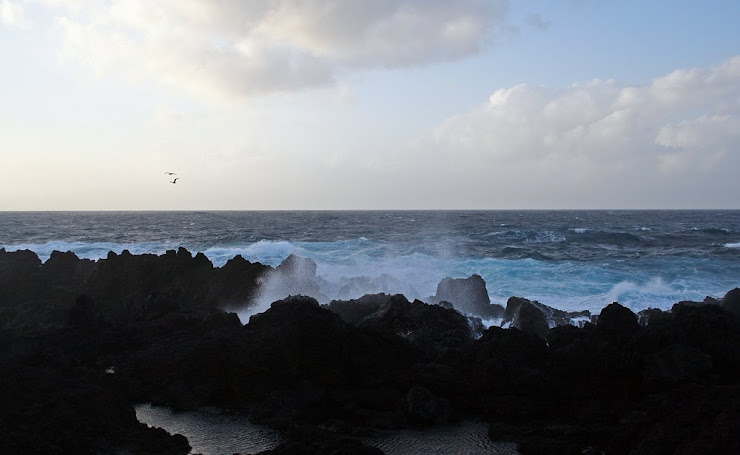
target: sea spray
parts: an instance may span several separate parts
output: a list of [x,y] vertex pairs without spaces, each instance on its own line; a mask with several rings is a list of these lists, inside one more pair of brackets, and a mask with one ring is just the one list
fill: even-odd
[[[314,296],[321,301],[354,298],[369,292],[401,293],[412,299],[430,297],[443,277],[464,278],[476,274],[483,276],[492,303],[504,304],[511,295],[526,297],[557,308],[597,312],[615,299],[634,310],[652,307],[667,309],[678,300],[701,300],[706,296],[720,297],[726,290],[740,285],[740,243],[736,243],[740,225],[740,211],[434,211],[396,212],[107,212],[3,213],[0,219],[0,247],[10,251],[30,248],[45,262],[54,250],[73,252],[83,259],[104,259],[109,251],[162,254],[182,246],[193,253],[201,251],[219,268],[236,255],[275,267],[292,254],[313,260],[316,264]],[[287,284],[265,280],[259,308],[269,307],[270,299],[286,298]]]

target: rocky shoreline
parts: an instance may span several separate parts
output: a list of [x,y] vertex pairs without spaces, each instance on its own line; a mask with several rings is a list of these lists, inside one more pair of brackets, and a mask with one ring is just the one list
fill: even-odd
[[[57,251],[43,264],[33,251],[0,252],[0,374],[2,401],[0,453],[136,453],[187,454],[190,449],[186,439],[137,422],[132,403],[145,402],[186,410],[209,406],[246,414],[254,421],[286,430],[287,442],[267,453],[380,453],[351,437],[368,428],[432,427],[457,420],[477,419],[489,422],[490,438],[516,442],[522,454],[553,453],[740,453],[740,288],[731,289],[723,299],[676,303],[670,311],[648,310],[636,314],[615,302],[596,315],[564,312],[521,297],[511,297],[505,307],[491,304],[482,277],[441,280],[434,297],[409,302],[403,295],[374,294],[351,300],[336,300],[322,306],[311,296],[316,287],[315,265],[293,255],[274,268],[237,257],[218,269],[201,252],[194,256],[183,248],[160,255],[109,254],[106,259],[91,261]],[[276,301],[244,324],[234,312],[257,298],[265,283],[277,281],[294,296]],[[485,327],[482,320],[500,319],[500,326]]]

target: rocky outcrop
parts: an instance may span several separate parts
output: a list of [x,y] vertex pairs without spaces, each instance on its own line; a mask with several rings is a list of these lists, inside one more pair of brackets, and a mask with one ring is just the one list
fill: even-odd
[[370,294],[357,299],[347,300],[333,300],[325,307],[340,316],[344,321],[354,325],[358,325],[367,317],[378,311],[382,305],[391,300],[394,296],[386,294]]
[[0,452],[30,454],[111,453],[186,455],[191,450],[187,440],[181,435],[170,435],[162,429],[150,428],[138,422],[132,405],[117,390],[114,384],[103,371],[93,371],[76,365],[59,346],[25,339],[5,333],[0,335],[0,400],[2,408],[0,415]]
[[151,254],[133,255],[127,251],[117,254],[110,252],[106,258],[96,261],[80,259],[72,253],[53,252],[43,265],[34,252],[26,251],[9,252],[0,249],[0,326],[21,333],[35,333],[79,323],[81,317],[113,325],[125,325],[136,321],[155,320],[172,312],[189,313],[206,316],[225,308],[235,309],[249,304],[259,286],[258,280],[271,268],[258,263],[251,263],[240,257],[234,258],[222,268],[214,268],[211,262],[200,252],[194,256],[183,248],[159,256]]
[[510,325],[517,328],[537,334],[544,337],[548,329],[556,326],[565,325],[582,325],[583,319],[590,319],[590,312],[587,310],[575,312],[568,312],[545,305],[535,300],[530,300],[520,297],[510,297],[507,302],[506,310],[503,317],[502,326]]
[[359,326],[371,329],[387,336],[395,336],[407,340],[417,349],[424,352],[432,358],[442,358],[458,355],[461,348],[473,341],[473,335],[468,320],[455,310],[445,308],[435,305],[429,305],[418,300],[410,302],[402,295],[397,295],[391,297],[374,312],[360,321]]
[[464,279],[443,278],[438,285],[435,296],[429,298],[430,303],[438,303],[444,301],[449,302],[459,311],[465,314],[471,314],[486,319],[494,319],[503,317],[504,309],[499,305],[491,304],[486,287],[486,283],[480,275],[472,275],[471,277]]
[[[649,310],[637,315],[617,302],[607,306],[593,322],[576,328],[570,315],[524,298],[510,298],[505,315],[512,327],[485,329],[453,308],[407,300],[404,296],[379,294],[322,306],[312,297],[296,296],[279,300],[243,325],[236,315],[219,310],[251,295],[270,268],[237,257],[219,270],[204,257],[180,250],[161,255],[112,254],[97,262],[79,260],[71,254],[56,254],[44,265],[30,252],[0,253],[0,316],[13,333],[0,331],[0,402],[2,406],[0,444],[9,453],[188,453],[186,441],[137,424],[130,402],[145,401],[186,409],[213,405],[249,414],[253,420],[286,429],[302,427],[307,431],[290,438],[273,453],[378,452],[332,433],[314,433],[318,427],[351,432],[367,427],[387,429],[434,425],[458,419],[488,419],[493,439],[518,441],[520,453],[740,453],[740,417],[737,412],[740,381],[740,317],[732,312],[737,290],[714,302],[682,302],[669,311]],[[485,309],[485,283],[474,278],[447,282],[437,291],[441,301],[462,294],[473,307]],[[309,287],[316,277],[311,263],[293,257],[280,269],[286,278],[296,274]]]

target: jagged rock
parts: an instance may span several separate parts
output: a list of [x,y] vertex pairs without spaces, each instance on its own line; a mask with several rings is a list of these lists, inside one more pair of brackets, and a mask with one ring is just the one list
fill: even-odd
[[450,302],[459,312],[475,315],[485,319],[493,319],[503,317],[504,309],[499,305],[491,304],[486,287],[486,283],[480,275],[475,274],[470,277],[465,279],[455,279],[447,277],[441,280],[437,287],[435,296],[430,298],[431,303],[438,303],[442,301]]
[[370,294],[359,298],[347,301],[343,300],[333,300],[325,307],[340,316],[344,321],[354,325],[359,325],[362,320],[379,310],[381,306],[390,300],[393,296],[386,294]]
[[271,269],[258,262],[253,263],[244,259],[240,254],[231,259],[222,267],[214,270],[214,277],[210,284],[206,298],[210,306],[229,310],[242,308],[249,304],[256,296],[260,278]]
[[59,347],[39,343],[35,346],[28,346],[20,356],[18,350],[7,350],[0,346],[0,401],[3,411],[0,415],[0,452],[11,454],[29,454],[110,453],[186,455],[191,450],[187,440],[181,435],[170,436],[164,430],[151,428],[137,421],[133,407],[104,377],[74,365]]
[[[519,297],[512,297],[508,299],[506,309],[503,317],[502,326],[508,323],[513,323],[521,305],[525,303],[538,309],[543,315],[547,326],[552,327],[563,325],[574,324],[574,320],[578,318],[589,318],[591,313],[587,310],[576,312],[568,312],[545,305],[535,300],[533,301]],[[533,318],[540,319],[535,313],[531,313]],[[542,332],[541,326],[537,331]]]
[[[378,424],[394,413],[397,406],[397,400],[386,402],[362,399],[372,390],[405,388],[405,379],[418,353],[400,338],[380,336],[377,332],[355,327],[345,322],[336,314],[320,306],[314,298],[295,296],[274,303],[263,313],[252,316],[244,329],[246,341],[237,369],[240,396],[251,401],[260,401],[260,419],[274,423],[279,422],[282,416],[299,414],[309,419],[332,413],[339,414],[338,409],[345,409],[340,413],[348,418],[370,425]],[[298,397],[307,395],[296,392],[300,383],[304,390],[312,390],[313,399],[302,403]]]
[[382,304],[376,312],[367,316],[361,321],[360,326],[372,329],[380,333],[397,336],[406,339],[413,345],[434,357],[441,357],[452,355],[467,343],[472,342],[473,336],[467,319],[455,310],[446,309],[436,305],[429,305],[418,300],[410,302],[402,295],[395,295]]
[[666,313],[658,309],[652,308],[648,308],[637,313],[638,322],[641,327],[644,327],[650,324],[670,317],[670,313]]

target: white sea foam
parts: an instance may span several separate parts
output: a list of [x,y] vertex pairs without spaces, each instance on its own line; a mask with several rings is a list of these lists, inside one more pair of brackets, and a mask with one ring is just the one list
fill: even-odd
[[[410,299],[419,298],[423,300],[435,294],[437,285],[443,277],[464,278],[477,273],[486,281],[489,295],[493,303],[505,305],[508,298],[514,295],[537,300],[547,305],[569,311],[588,310],[595,314],[614,300],[637,311],[650,307],[668,309],[678,300],[701,300],[707,295],[718,297],[736,285],[736,264],[715,260],[698,263],[696,258],[672,258],[634,263],[630,260],[619,259],[590,262],[539,261],[534,259],[508,259],[461,256],[444,244],[421,244],[401,250],[390,244],[365,238],[357,238],[330,242],[257,241],[238,244],[213,246],[203,249],[183,244],[190,252],[202,251],[218,268],[238,254],[250,261],[276,266],[291,254],[312,259],[317,263],[316,281],[318,288],[315,296],[322,301],[356,298],[368,293],[402,293]],[[131,243],[51,241],[44,243],[27,243],[1,246],[10,251],[29,249],[36,252],[43,261],[47,260],[53,250],[72,251],[81,258],[96,259],[105,258],[110,250],[120,254],[125,249],[134,254],[150,253],[162,254],[181,245],[167,242],[149,242]],[[294,289],[278,281],[264,296],[256,310],[265,310],[273,300],[286,297]],[[727,248],[740,248],[738,242],[723,244]],[[523,231],[507,231],[508,235],[521,235]]]
[[253,262],[260,262],[266,265],[276,266],[292,253],[301,256],[307,256],[307,252],[295,244],[285,241],[272,241],[262,240],[255,243],[229,246],[219,246],[207,248],[203,252],[213,263],[217,267],[223,266],[227,261],[239,255]]
[[176,249],[176,245],[154,242],[132,243],[96,242],[78,242],[56,241],[50,241],[45,243],[27,243],[11,245],[2,245],[8,251],[30,250],[36,253],[40,260],[44,262],[50,258],[52,251],[68,252],[72,252],[80,258],[85,259],[97,260],[105,258],[111,250],[119,255],[122,251],[127,250],[133,254],[143,254],[147,253],[162,254],[168,249]]
[[574,228],[569,230],[579,234],[582,234],[588,231],[588,229],[584,228]]

